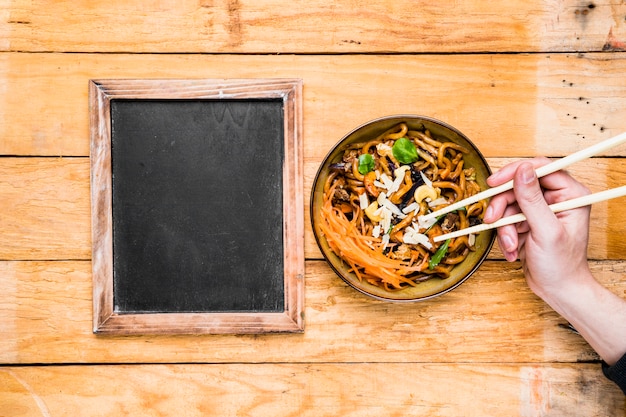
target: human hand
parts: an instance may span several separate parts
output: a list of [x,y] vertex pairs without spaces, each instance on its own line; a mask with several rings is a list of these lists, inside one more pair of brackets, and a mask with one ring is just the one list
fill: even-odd
[[609,365],[615,364],[626,353],[626,301],[601,285],[592,275],[587,260],[587,246],[589,238],[589,222],[590,210],[588,206],[555,214],[549,209],[548,205],[589,194],[589,190],[563,170],[545,176],[540,179],[536,177],[535,169],[550,162],[547,158],[536,158],[529,161],[517,162],[506,166],[486,180],[490,186],[496,186],[513,179],[515,188],[492,198],[484,217],[485,223],[492,223],[502,217],[522,212],[528,218],[525,222],[497,228],[498,242],[507,260],[513,261],[520,257],[529,288],[570,322]]
[[485,223],[491,223],[502,217],[522,212],[527,217],[527,221],[513,225],[501,227],[497,230],[498,243],[505,257],[509,262],[520,258],[530,289],[541,296],[550,291],[557,291],[566,283],[576,282],[576,277],[588,277],[587,249],[589,230],[589,221],[590,207],[585,207],[554,214],[547,205],[589,194],[589,190],[563,170],[545,176],[540,179],[536,177],[535,169],[550,162],[547,158],[536,158],[529,161],[521,161],[506,166],[487,179],[490,186],[496,186],[514,179],[514,189],[493,197],[484,216]]

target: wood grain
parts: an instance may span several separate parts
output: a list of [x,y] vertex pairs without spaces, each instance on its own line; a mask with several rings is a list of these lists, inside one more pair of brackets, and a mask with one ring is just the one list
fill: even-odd
[[427,52],[531,52],[624,50],[626,5],[618,0],[599,2],[568,0],[558,2],[547,0],[529,3],[515,1],[485,2],[460,2],[448,0],[435,3],[404,0],[370,2],[364,6],[347,0],[331,3],[315,0],[303,3],[274,0],[237,0],[170,1],[149,2],[116,0],[100,4],[85,0],[48,2],[15,0],[6,2],[0,22],[0,50],[36,52],[131,52],[170,53],[174,52],[203,53],[207,52],[248,53],[316,53]]
[[[0,211],[0,260],[43,260],[92,259],[91,244],[91,217],[89,175],[89,158],[6,158],[0,158]],[[623,259],[626,252],[626,241],[620,238],[626,215],[622,209],[623,199],[597,204],[592,209],[592,220],[590,234],[589,256],[594,259]],[[572,166],[570,171],[594,192],[623,185],[623,179],[626,174],[626,160],[619,158],[594,158]],[[311,185],[320,162],[305,157],[304,170],[303,201],[304,205],[305,257],[319,259],[321,255],[313,237],[310,220],[309,207]],[[502,158],[489,158],[488,162],[494,170],[516,159]],[[497,248],[492,253],[491,258],[503,259]]]
[[[460,287],[442,297],[422,303],[397,305],[372,300],[346,286],[320,258],[305,208],[305,332],[301,334],[104,336],[92,334],[92,261],[90,225],[88,80],[93,79],[301,78],[303,82],[303,202],[306,209],[313,178],[322,158],[341,137],[362,123],[381,116],[405,113],[428,115],[456,126],[479,146],[494,169],[514,160],[540,155],[559,157],[626,131],[626,3],[622,0],[602,2],[573,0],[433,2],[403,0],[374,2],[249,0],[74,1],[0,0],[0,298],[0,416],[108,416],[112,415],[191,416],[368,416],[395,415],[467,416],[626,416],[626,403],[620,390],[602,375],[597,355],[558,315],[528,290],[519,263],[505,263],[497,245],[479,271]],[[626,298],[623,200],[593,206],[589,252],[594,276],[612,291]],[[626,146],[570,168],[593,192],[624,183]]]
[[[94,78],[299,78],[303,80],[303,145],[305,158],[319,161],[346,133],[369,120],[391,114],[422,114],[448,122],[463,132],[489,157],[515,157],[539,155],[562,156],[623,132],[626,105],[626,57],[625,53],[611,53],[609,60],[606,53],[570,54],[405,55],[250,55],[54,54],[0,53],[0,155],[43,156],[89,156],[88,81]],[[611,151],[608,155],[626,155],[625,146]]]
[[57,257],[51,254],[57,252],[63,259],[91,259],[89,176],[89,158],[62,158],[0,158],[0,228],[1,232],[0,237],[0,259],[53,259]]
[[[268,79],[262,80],[92,80],[89,85],[90,117],[90,134],[91,196],[92,209],[93,321],[94,332],[110,334],[187,334],[295,332],[304,332],[303,310],[304,292],[304,241],[302,171],[302,81],[297,79]],[[284,311],[267,313],[231,312],[208,313],[198,312],[153,314],[145,312],[137,314],[115,312],[114,289],[114,258],[112,177],[116,174],[113,170],[111,101],[120,99],[141,100],[151,99],[168,100],[185,100],[189,99],[216,100],[250,99],[257,100],[280,99],[282,104],[283,122],[279,127],[283,137],[282,192],[282,238],[286,249],[282,256],[283,270]]]
[[597,364],[500,364],[486,367],[482,364],[408,364],[320,364],[146,365],[35,367],[0,369],[0,385],[5,387],[0,402],[0,414],[14,417],[147,415],[162,416],[183,415],[187,417],[214,415],[227,416],[277,415],[284,416],[379,416],[384,415],[475,416],[625,416],[623,394],[599,373]]
[[[303,334],[150,336],[113,336],[93,334],[91,318],[91,265],[89,261],[41,262],[13,262],[0,262],[0,286],[3,290],[3,301],[0,305],[0,362],[8,364],[103,363],[172,363],[182,361],[190,363],[325,363],[329,362],[372,363],[460,363],[464,362],[505,363],[531,363],[597,361],[598,357],[582,338],[566,327],[566,322],[528,290],[519,264],[488,260],[476,274],[454,291],[433,300],[410,304],[396,304],[373,300],[350,288],[333,273],[324,261],[308,261],[306,265],[306,286],[305,309],[306,330]],[[599,281],[620,296],[626,296],[626,284],[623,280],[626,265],[624,261],[603,261],[591,263],[593,272]]]

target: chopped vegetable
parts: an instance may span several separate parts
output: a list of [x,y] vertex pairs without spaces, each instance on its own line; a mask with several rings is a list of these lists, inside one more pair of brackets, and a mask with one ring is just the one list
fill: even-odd
[[[446,217],[446,214],[442,214],[444,215],[437,216],[434,221],[430,225],[425,232],[425,233],[431,230],[433,226]],[[466,207],[462,207],[460,208],[451,212],[452,213],[457,213],[459,210],[467,212],[467,211]]]
[[432,269],[436,267],[441,261],[446,254],[450,243],[451,239],[448,239],[438,248],[434,255],[433,255],[429,261],[429,269]]
[[373,171],[375,166],[374,159],[371,154],[367,153],[363,154],[361,154],[358,159],[358,170],[360,174],[364,175],[371,171]]
[[[339,162],[332,165],[324,186],[319,230],[333,252],[359,280],[389,291],[419,286],[421,282],[437,277],[444,279],[474,250],[475,237],[434,244],[433,238],[447,231],[482,222],[482,211],[473,209],[471,216],[468,212],[423,220],[426,214],[450,203],[450,192],[457,194],[464,188],[472,192],[480,190],[478,183],[466,180],[472,171],[454,147],[431,137],[427,131],[410,131],[405,123],[401,123],[384,133],[346,149]],[[430,191],[416,198],[416,190],[425,185],[421,190]],[[438,149],[434,156],[428,143]],[[434,229],[426,230],[438,220]],[[435,166],[446,167],[439,170]]]
[[445,213],[444,215],[437,216],[433,222],[428,226],[424,233],[428,233],[435,225],[439,223],[439,221],[445,217]]
[[392,148],[392,152],[397,161],[403,164],[410,164],[417,161],[419,158],[417,152],[416,146],[412,141],[404,137],[397,140],[394,144]]

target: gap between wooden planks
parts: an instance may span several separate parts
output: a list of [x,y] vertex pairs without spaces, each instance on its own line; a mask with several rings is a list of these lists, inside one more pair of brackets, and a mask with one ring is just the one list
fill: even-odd
[[[624,131],[624,110],[626,106],[626,52],[577,54],[393,55],[179,55],[123,54],[58,54],[0,53],[0,155],[41,156],[89,156],[88,80],[94,78],[256,78],[294,77],[303,79],[304,156],[318,162],[342,136],[366,121],[391,114],[419,114],[434,117],[453,125],[469,137],[487,157],[563,156]],[[626,148],[612,150],[609,155],[626,155]],[[36,96],[26,106],[24,99]]]
[[[47,158],[37,157],[22,158],[0,157],[0,211],[4,214],[0,219],[0,260],[44,260],[91,259],[89,176],[89,159],[82,157]],[[626,240],[622,239],[623,228],[626,218],[622,199],[598,204],[592,208],[589,253],[590,259],[623,259],[626,252]],[[626,158],[593,158],[570,167],[571,173],[594,192],[623,185],[623,178],[626,173]],[[319,165],[318,160],[308,158],[304,166],[305,244],[305,256],[309,259],[320,259],[321,255],[312,234],[308,207],[312,182]],[[516,159],[512,158],[487,158],[494,170]],[[490,258],[503,259],[496,246]]]
[[[457,289],[441,297],[421,303],[397,304],[376,301],[362,295],[344,284],[323,261],[308,261],[306,266],[305,318],[307,325],[305,334],[285,335],[144,336],[123,337],[93,335],[91,324],[91,266],[89,261],[50,261],[36,262],[0,261],[0,286],[3,290],[3,302],[0,311],[0,363],[10,364],[99,363],[147,363],[180,362],[190,363],[333,362],[437,362],[530,363],[597,361],[598,357],[582,338],[566,327],[567,323],[528,289],[519,264],[488,260],[475,275]],[[602,284],[621,296],[626,295],[625,261],[597,261],[591,263],[593,273]]]
[[323,0],[309,1],[305,4],[275,0],[206,1],[141,3],[116,1],[105,4],[94,4],[86,0],[74,1],[58,1],[46,5],[45,12],[35,3],[16,1],[7,2],[0,25],[0,51],[164,53],[183,52],[194,53],[218,52],[243,53],[370,53],[391,51],[409,53],[440,52],[448,53],[496,51],[507,52],[623,50],[626,27],[623,23],[626,5],[618,0],[602,2],[581,2],[567,1],[556,3],[547,0],[529,3],[508,0],[497,2],[445,0],[435,3],[420,2],[418,6],[410,0],[384,1],[371,1],[361,8],[350,2],[337,2],[330,5]]

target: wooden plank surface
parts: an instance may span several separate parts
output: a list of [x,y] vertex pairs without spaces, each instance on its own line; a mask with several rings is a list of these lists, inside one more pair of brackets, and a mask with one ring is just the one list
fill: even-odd
[[[89,135],[88,80],[98,78],[302,78],[303,84],[304,203],[307,208],[312,181],[323,156],[347,132],[366,121],[389,114],[408,113],[429,115],[454,125],[478,145],[494,169],[516,159],[542,155],[560,157],[625,131],[626,111],[626,1],[542,0],[538,2],[376,1],[366,5],[352,1],[287,2],[278,0],[88,1],[0,0],[0,315],[0,416],[220,415],[369,416],[394,415],[471,416],[626,416],[626,401],[619,389],[602,375],[596,352],[527,287],[519,263],[505,263],[497,245],[479,271],[460,287],[442,297],[416,304],[392,304],[369,299],[345,285],[320,258],[305,209],[305,253],[306,257],[305,332],[301,334],[161,336],[106,336],[93,334],[89,180]],[[599,281],[621,297],[626,297],[623,199],[593,206],[589,252],[592,270]],[[573,166],[571,172],[594,191],[624,184],[626,146]]]
[[0,228],[1,232],[0,237],[0,259],[59,259],[55,252],[65,259],[91,259],[91,243],[90,224],[91,218],[89,184],[89,158],[0,158]]
[[[94,78],[259,78],[294,77],[303,79],[304,156],[318,162],[342,136],[366,121],[390,114],[422,114],[440,119],[455,126],[473,140],[487,157],[548,155],[561,156],[623,132],[626,114],[626,52],[608,55],[601,53],[575,54],[403,55],[190,55],[116,54],[44,54],[0,53],[0,155],[47,156],[89,156],[88,80]],[[626,156],[626,146],[607,154]]]
[[5,387],[0,402],[0,415],[16,417],[65,416],[74,417],[135,415],[166,416],[183,415],[187,417],[212,415],[221,416],[372,416],[420,415],[457,417],[512,416],[530,417],[543,416],[624,416],[624,397],[620,390],[600,375],[595,364],[500,364],[486,367],[482,364],[407,364],[316,364],[150,365],[22,367],[0,368],[0,385]]
[[[48,260],[91,259],[91,216],[89,186],[89,158],[15,158],[5,157],[0,159],[0,231],[0,260]],[[622,210],[624,199],[596,204],[592,210],[593,220],[591,224],[589,254],[592,259],[623,259],[626,252],[626,241],[620,239],[622,226],[626,220],[626,212]],[[626,169],[626,160],[619,158],[594,158],[572,166],[570,171],[593,191],[597,191],[622,185]],[[310,199],[311,186],[319,165],[319,160],[307,158],[304,167],[304,195],[305,257],[320,259],[321,255],[313,237],[308,206]],[[516,159],[504,158],[488,158],[493,170]],[[501,254],[495,250],[490,257],[502,259]]]
[[531,52],[624,50],[626,39],[626,6],[623,1],[613,0],[602,2],[577,0],[525,2],[513,1],[490,2],[445,0],[437,2],[401,0],[360,3],[347,0],[329,3],[322,0],[299,2],[272,0],[225,0],[179,1],[171,0],[154,2],[113,0],[105,3],[87,1],[43,1],[5,0],[0,15],[0,50],[10,51],[65,52],[166,52],[307,53],[323,51],[327,53],[402,52]]
[[[597,361],[598,357],[580,336],[567,328],[566,322],[529,291],[518,263],[487,261],[475,275],[454,291],[430,301],[407,304],[395,304],[373,300],[346,286],[323,261],[308,261],[306,265],[305,332],[301,334],[170,336],[113,336],[92,334],[91,321],[91,266],[89,261],[31,262],[0,262],[0,288],[4,289],[0,309],[0,363],[10,364],[169,363],[179,362],[234,363],[325,363],[329,362],[366,363],[416,362],[423,363],[532,363]],[[626,295],[625,261],[592,262],[592,269],[598,280],[620,296]]]

